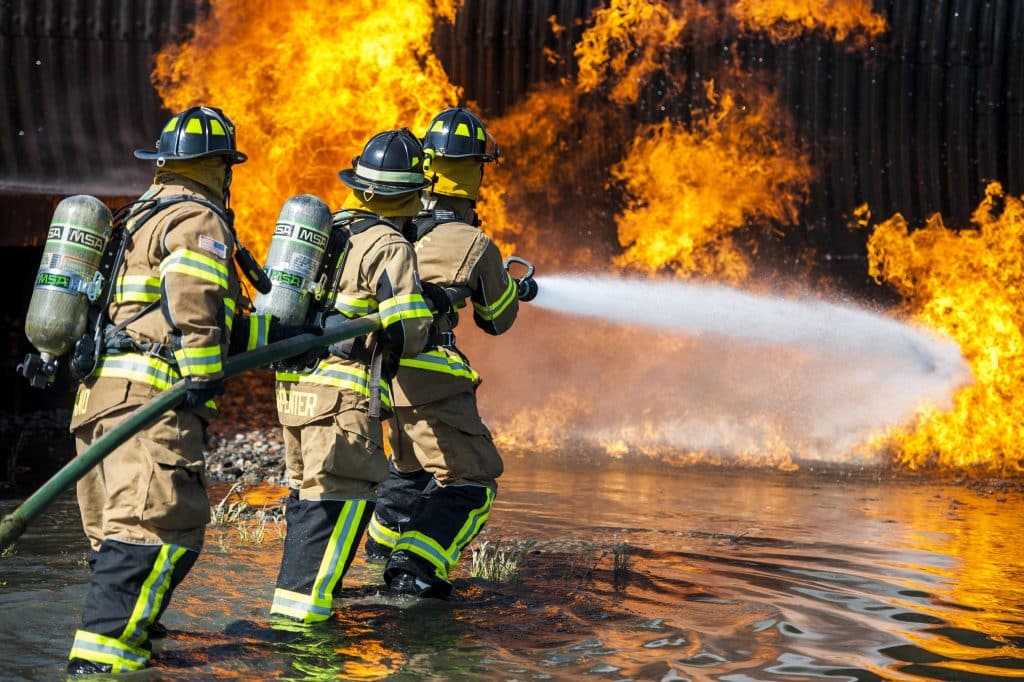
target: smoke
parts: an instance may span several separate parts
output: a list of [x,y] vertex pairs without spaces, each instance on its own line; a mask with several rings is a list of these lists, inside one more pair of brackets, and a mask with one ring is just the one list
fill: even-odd
[[597,447],[614,456],[643,456],[676,463],[699,462],[786,466],[802,461],[880,464],[883,454],[869,442],[887,429],[911,421],[921,410],[948,408],[953,391],[970,377],[956,344],[853,305],[755,295],[720,286],[587,275],[542,277],[538,299],[521,307],[521,321],[509,335],[518,342],[491,344],[479,355],[471,339],[467,347],[486,378],[480,401],[501,445],[517,450],[550,453]]

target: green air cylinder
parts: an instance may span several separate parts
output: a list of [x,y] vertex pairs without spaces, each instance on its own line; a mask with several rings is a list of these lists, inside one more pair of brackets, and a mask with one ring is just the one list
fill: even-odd
[[112,226],[112,214],[106,205],[97,198],[86,195],[75,195],[62,200],[57,206],[50,226],[26,319],[26,335],[45,362],[49,362],[67,353],[84,333],[87,325],[90,300],[98,297],[100,286],[97,271],[111,234]]
[[313,195],[299,195],[286,200],[279,215],[264,268],[272,283],[270,293],[256,295],[254,303],[257,314],[273,314],[282,324],[297,325],[305,322],[311,299],[321,273],[324,256],[332,227],[332,215],[328,205]]

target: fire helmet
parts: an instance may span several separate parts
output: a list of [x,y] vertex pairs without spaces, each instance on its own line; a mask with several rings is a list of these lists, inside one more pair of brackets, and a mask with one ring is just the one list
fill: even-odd
[[160,166],[165,160],[188,160],[205,158],[215,156],[222,156],[228,165],[246,162],[247,156],[236,149],[234,124],[220,109],[202,106],[190,108],[172,117],[164,127],[156,144],[155,150],[135,150],[134,154],[137,158],[147,160],[156,160]]
[[423,141],[423,147],[435,156],[453,159],[471,158],[478,161],[486,162],[498,160],[500,152],[493,138],[486,130],[481,120],[469,110],[461,107],[454,107],[442,111],[430,123]]
[[419,191],[431,185],[424,175],[424,151],[420,143],[407,128],[377,133],[365,145],[361,154],[353,159],[351,168],[340,171],[338,175],[342,182],[354,190],[370,195],[389,196],[400,196]]

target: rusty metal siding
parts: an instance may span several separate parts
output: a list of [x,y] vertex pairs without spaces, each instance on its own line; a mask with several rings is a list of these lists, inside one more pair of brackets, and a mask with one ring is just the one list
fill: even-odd
[[154,135],[168,115],[161,107],[150,82],[154,54],[165,41],[180,38],[196,14],[199,4],[180,0],[0,0],[0,54],[4,59],[0,87],[5,99],[0,106],[0,128],[7,132],[0,139],[0,192],[61,193],[87,192],[105,196],[130,194],[148,179],[149,169],[135,162],[130,153],[137,147],[152,144]]
[[[714,35],[675,53],[691,79],[668,100],[669,84],[655,79],[636,106],[622,115],[644,123],[671,115],[685,120],[688,102],[702,97],[701,81],[737,51],[749,66],[765,71],[795,120],[795,141],[807,149],[819,177],[801,220],[815,229],[807,241],[838,254],[861,252],[863,236],[845,230],[853,207],[867,201],[877,217],[899,211],[914,223],[939,210],[954,224],[965,224],[988,179],[1002,180],[1010,193],[1024,194],[1024,3],[1017,0],[875,0],[875,9],[888,18],[892,30],[868,52],[854,52],[813,34],[777,46],[758,36]],[[164,42],[181,38],[206,5],[202,0],[0,0],[0,132],[0,191],[62,195],[83,191],[105,197],[130,195],[147,181],[148,168],[131,158],[131,149],[148,145],[168,114],[162,110],[149,80],[153,56]],[[454,23],[438,22],[433,46],[452,79],[489,118],[519,103],[532,88],[571,79],[576,69],[574,49],[600,0],[466,0]],[[624,146],[595,141],[611,164]],[[708,3],[724,14],[725,0]]]

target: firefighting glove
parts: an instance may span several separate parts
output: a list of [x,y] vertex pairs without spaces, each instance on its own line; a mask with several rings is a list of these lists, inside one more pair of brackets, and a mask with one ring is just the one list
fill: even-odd
[[456,312],[446,290],[442,287],[436,284],[429,282],[422,282],[422,295],[435,316],[446,315],[450,316]]
[[194,381],[190,375],[186,380],[185,404],[190,408],[198,408],[204,406],[208,401],[213,400],[215,396],[223,395],[225,391],[225,383],[223,379],[219,379],[204,381]]
[[271,318],[268,334],[268,338],[271,343],[303,334],[313,334],[319,336],[323,334],[323,329],[320,325],[309,323],[294,325],[289,325],[283,324],[276,318]]

